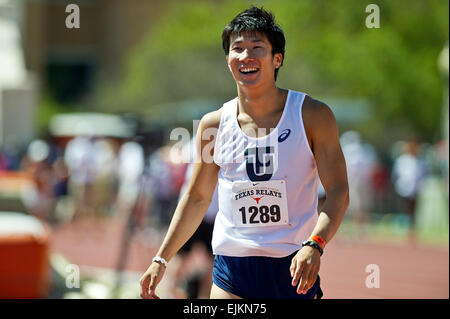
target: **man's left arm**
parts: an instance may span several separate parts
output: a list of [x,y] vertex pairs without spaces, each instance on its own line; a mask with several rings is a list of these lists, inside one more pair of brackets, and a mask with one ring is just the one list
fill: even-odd
[[[337,231],[341,223],[349,204],[349,197],[347,176],[345,160],[340,145],[337,123],[331,109],[326,105],[320,102],[307,97],[304,104],[303,117],[307,134],[317,165],[319,176],[326,192],[326,199],[320,211],[317,223],[308,240],[312,240],[313,235],[318,236],[327,243],[331,240]],[[297,290],[298,292],[305,293],[313,286],[320,268],[320,254],[317,249],[309,246],[304,246],[293,259],[290,267],[293,287],[300,281]],[[322,247],[323,243],[317,242]]]

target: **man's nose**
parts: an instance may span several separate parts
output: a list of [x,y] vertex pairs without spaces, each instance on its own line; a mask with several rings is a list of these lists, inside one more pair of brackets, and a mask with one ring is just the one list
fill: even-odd
[[249,59],[253,59],[253,56],[250,50],[248,49],[244,49],[240,55],[239,58],[240,61],[244,61]]

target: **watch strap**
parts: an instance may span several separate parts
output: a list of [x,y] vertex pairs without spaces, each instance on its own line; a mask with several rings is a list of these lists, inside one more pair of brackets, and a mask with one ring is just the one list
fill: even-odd
[[323,252],[323,250],[321,246],[315,242],[313,241],[305,241],[302,243],[302,247],[307,246],[309,246],[315,248],[319,251],[321,256],[322,256]]

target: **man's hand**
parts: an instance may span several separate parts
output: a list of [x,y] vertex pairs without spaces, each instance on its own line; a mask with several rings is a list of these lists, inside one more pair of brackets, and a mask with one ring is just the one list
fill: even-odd
[[141,298],[146,299],[160,299],[155,292],[156,287],[161,280],[164,274],[165,270],[165,266],[157,262],[152,262],[152,263],[144,274],[140,279],[141,293]]
[[300,283],[298,284],[297,291],[298,294],[306,294],[309,289],[313,286],[317,278],[318,273],[320,268],[320,252],[316,249],[309,246],[305,246],[299,250],[292,260],[290,270],[292,279],[292,286],[296,286],[300,278]]

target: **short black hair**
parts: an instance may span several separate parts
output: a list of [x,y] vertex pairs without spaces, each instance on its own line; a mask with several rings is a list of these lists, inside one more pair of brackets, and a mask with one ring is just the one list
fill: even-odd
[[[231,35],[238,35],[244,32],[259,32],[265,35],[271,44],[272,46],[272,54],[281,53],[283,57],[280,67],[281,67],[284,61],[285,51],[285,36],[280,26],[276,24],[274,15],[270,12],[258,7],[253,6],[248,9],[240,13],[229,23],[225,27],[222,34],[222,45],[226,55],[229,55],[230,41]],[[275,69],[275,79],[276,81],[279,68]]]

